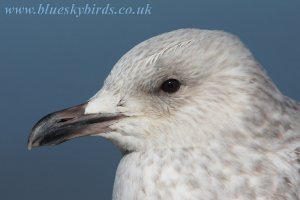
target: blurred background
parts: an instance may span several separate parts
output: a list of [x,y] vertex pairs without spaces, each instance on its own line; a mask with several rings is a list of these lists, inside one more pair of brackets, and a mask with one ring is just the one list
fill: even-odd
[[[221,29],[237,35],[251,50],[283,93],[299,101],[300,97],[300,1],[296,0],[285,1],[279,0],[251,0],[246,1],[236,0],[223,1],[219,0],[171,0],[167,1],[151,0],[80,0],[47,0],[1,0],[0,5],[0,130],[0,199],[70,199],[74,200],[85,199],[111,199],[112,188],[116,169],[121,156],[117,148],[108,141],[98,137],[89,137],[72,140],[61,145],[53,147],[45,147],[28,151],[26,146],[28,134],[36,121],[46,114],[57,110],[84,102],[96,93],[116,61],[133,46],[146,39],[161,33],[181,28]],[[7,14],[7,8],[16,7],[37,7],[47,3],[58,7],[75,5],[80,6],[91,5],[135,8],[148,6],[148,13],[137,15],[82,15],[77,17],[73,14],[54,15]]]

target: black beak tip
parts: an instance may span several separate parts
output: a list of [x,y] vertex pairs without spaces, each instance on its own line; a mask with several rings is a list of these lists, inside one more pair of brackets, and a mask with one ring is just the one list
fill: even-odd
[[29,152],[32,148],[32,145],[29,143],[28,142],[27,147],[27,148]]
[[34,147],[36,147],[40,146],[39,143],[36,138],[34,138],[32,133],[31,133],[28,139],[27,145],[27,149],[30,150]]

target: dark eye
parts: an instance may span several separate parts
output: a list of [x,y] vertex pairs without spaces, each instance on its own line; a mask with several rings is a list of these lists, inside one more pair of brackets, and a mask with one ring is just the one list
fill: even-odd
[[161,86],[161,89],[165,92],[170,93],[174,93],[178,91],[180,87],[180,85],[181,85],[179,81],[175,79],[168,79],[170,80],[166,80]]

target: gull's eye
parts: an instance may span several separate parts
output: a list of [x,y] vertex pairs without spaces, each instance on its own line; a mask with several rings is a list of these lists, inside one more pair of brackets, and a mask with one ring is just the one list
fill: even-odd
[[180,85],[181,85],[179,81],[175,79],[170,79],[166,80],[161,86],[161,89],[165,92],[170,93],[174,93],[178,91],[180,87]]

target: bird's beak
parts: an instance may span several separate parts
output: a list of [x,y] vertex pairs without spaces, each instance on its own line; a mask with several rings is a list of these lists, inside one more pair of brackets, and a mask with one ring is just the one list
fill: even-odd
[[125,116],[119,113],[109,114],[100,113],[98,114],[85,114],[85,109],[87,104],[83,104],[76,106],[56,112],[47,115],[37,122],[33,128],[28,140],[28,149],[35,147],[47,145],[56,145],[66,141],[73,138],[98,134],[113,131],[110,126]]

